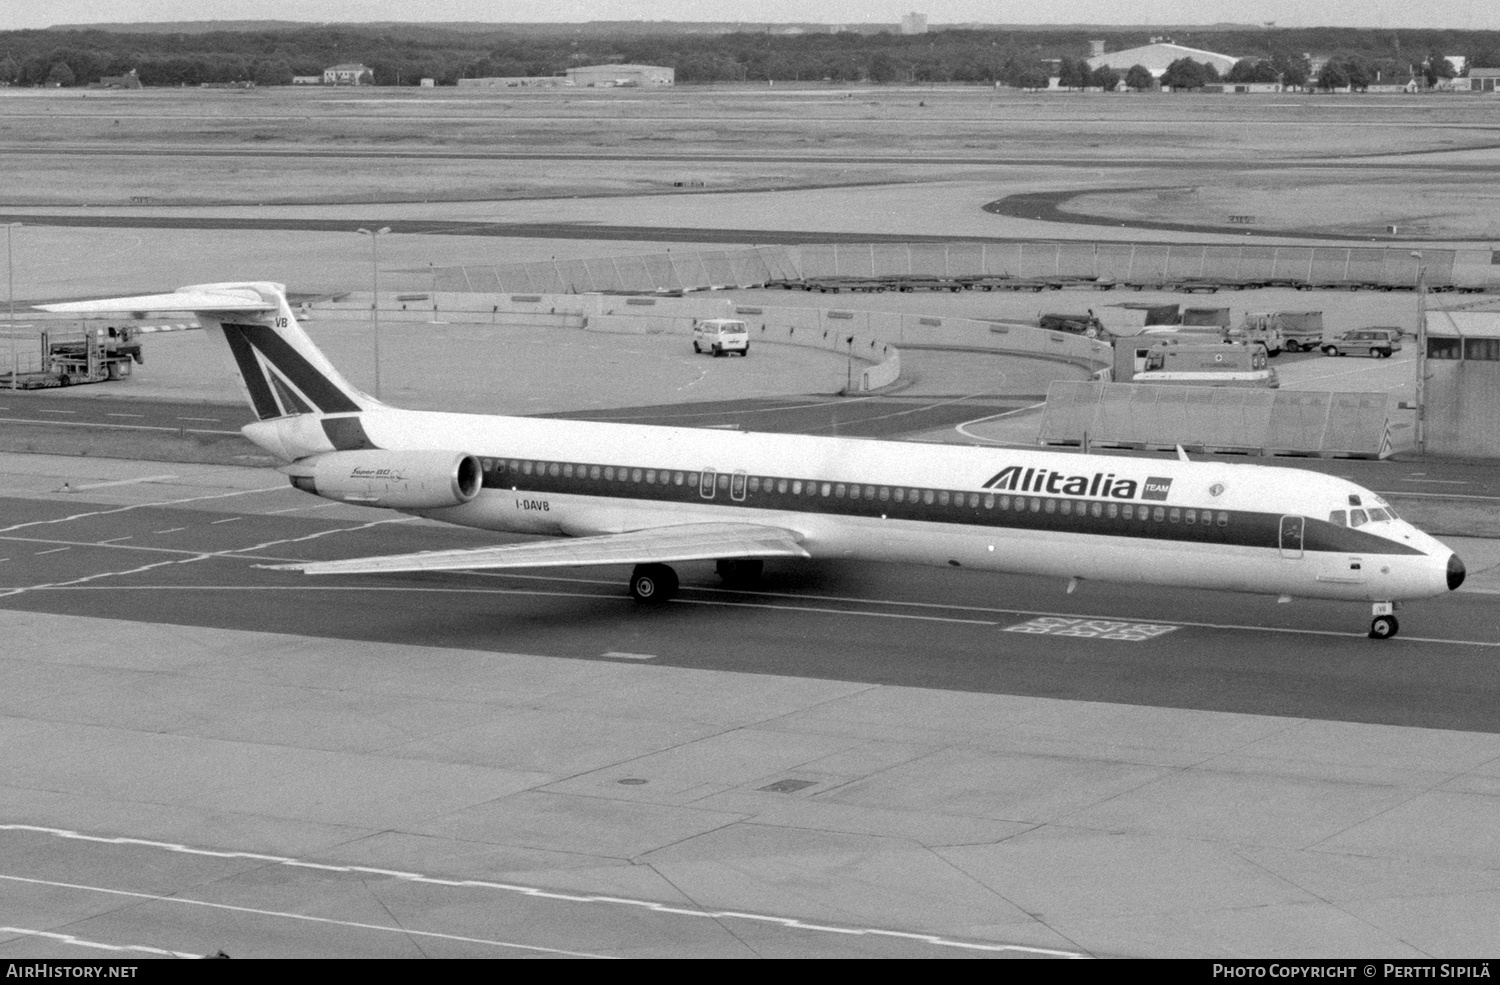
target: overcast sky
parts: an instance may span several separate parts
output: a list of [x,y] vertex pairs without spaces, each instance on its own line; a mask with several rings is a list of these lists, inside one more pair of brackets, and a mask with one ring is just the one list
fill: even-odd
[[56,24],[193,20],[274,19],[308,21],[392,21],[569,22],[601,20],[750,21],[754,22],[893,23],[911,9],[925,13],[932,24],[973,22],[993,24],[1086,23],[1185,24],[1276,22],[1278,26],[1449,27],[1500,29],[1500,0],[1444,0],[1438,3],[1418,3],[1411,0],[1053,0],[603,0],[601,0],[0,0],[0,29],[37,28]]

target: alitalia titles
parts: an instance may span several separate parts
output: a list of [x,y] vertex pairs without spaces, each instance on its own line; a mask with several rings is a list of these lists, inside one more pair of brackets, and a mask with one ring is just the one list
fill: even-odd
[[1140,482],[1134,479],[1117,478],[1113,473],[1096,472],[1091,475],[1071,475],[1043,468],[1026,468],[1017,465],[1004,468],[984,484],[983,488],[1001,491],[1041,493],[1060,495],[1097,497],[1130,500],[1136,499],[1166,501],[1172,482],[1171,478],[1151,476]]

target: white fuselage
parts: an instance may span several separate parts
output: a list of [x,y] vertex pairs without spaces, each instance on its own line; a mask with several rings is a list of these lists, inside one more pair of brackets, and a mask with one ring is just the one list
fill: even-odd
[[[812,556],[947,566],[1035,575],[1350,600],[1397,600],[1445,593],[1450,549],[1395,516],[1354,529],[1328,522],[1330,514],[1356,503],[1385,506],[1378,496],[1343,479],[1277,467],[698,429],[378,409],[358,415],[370,445],[391,451],[444,450],[473,454],[485,464],[484,488],[462,505],[417,511],[431,518],[482,529],[546,535],[588,536],[699,522],[734,521],[791,529]],[[245,433],[274,451],[295,458],[334,451],[333,445],[303,417],[252,424]]]

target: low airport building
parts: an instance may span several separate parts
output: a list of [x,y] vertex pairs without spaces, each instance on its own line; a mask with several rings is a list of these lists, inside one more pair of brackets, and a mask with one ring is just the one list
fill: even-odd
[[1168,42],[1158,42],[1153,44],[1097,55],[1086,60],[1091,70],[1107,66],[1122,74],[1135,65],[1142,65],[1155,79],[1159,79],[1173,62],[1186,58],[1202,64],[1210,64],[1223,76],[1240,60],[1236,57],[1184,46]]
[[100,82],[90,87],[120,89],[138,89],[143,87],[136,70],[133,69],[123,75],[115,76],[103,76]]
[[360,63],[343,63],[326,68],[323,73],[322,82],[327,85],[366,85],[374,83],[374,71]]
[[543,76],[541,77],[498,77],[460,78],[457,83],[459,87],[470,88],[551,88],[573,84],[564,76]]
[[1500,68],[1477,68],[1470,68],[1468,79],[1467,78],[1469,91],[1493,93],[1500,92]]
[[1500,312],[1456,311],[1428,311],[1426,318],[1426,383],[1425,392],[1426,446],[1429,453],[1474,458],[1500,458]]
[[607,65],[587,66],[567,69],[568,80],[574,85],[588,87],[638,86],[669,86],[675,83],[675,70],[670,67],[630,64],[611,64]]

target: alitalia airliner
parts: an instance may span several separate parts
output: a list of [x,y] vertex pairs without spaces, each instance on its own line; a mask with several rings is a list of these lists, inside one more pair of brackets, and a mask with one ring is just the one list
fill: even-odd
[[1397,634],[1396,603],[1451,592],[1463,582],[1466,568],[1453,551],[1401,518],[1381,496],[1341,478],[1281,467],[868,440],[418,411],[390,407],[353,387],[303,333],[279,283],[249,282],[188,286],[175,293],[42,306],[57,313],[190,312],[219,340],[258,420],[242,429],[249,439],[280,459],[293,487],[332,500],[384,508],[469,527],[555,538],[500,546],[285,565],[311,575],[483,570],[630,564],[629,594],[644,604],[668,600],[679,587],[672,563],[713,559],[725,580],[752,583],[767,558],[844,558],[1011,573],[1064,580],[1070,589],[1082,579],[1371,603],[1373,639]]

